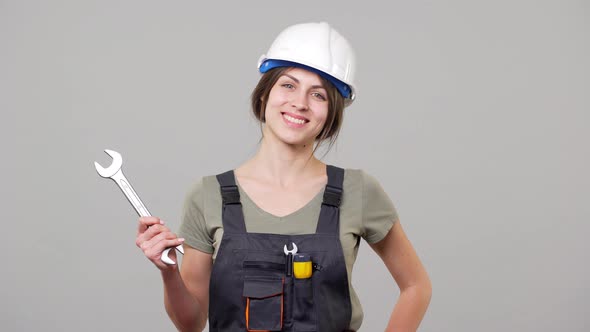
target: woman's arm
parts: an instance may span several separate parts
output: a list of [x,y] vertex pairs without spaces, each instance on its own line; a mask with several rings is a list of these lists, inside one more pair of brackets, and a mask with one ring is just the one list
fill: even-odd
[[386,331],[397,332],[416,332],[430,302],[432,291],[431,283],[426,271],[398,221],[393,226],[384,239],[374,244],[370,245],[375,252],[380,256],[400,289],[400,295],[391,315]]
[[180,270],[176,269],[162,271],[162,276],[164,284],[164,299],[166,311],[174,324],[179,331],[202,331],[206,325],[208,313],[209,286],[210,276],[212,268],[212,255],[204,253],[191,247],[184,245],[184,254]]
[[[202,331],[206,325],[208,309],[208,294],[210,275],[212,268],[212,255],[201,252],[184,244],[185,253],[180,271],[178,265],[168,265],[162,262],[160,258],[164,250],[169,247],[174,247],[183,243],[184,239],[179,238],[157,217],[140,217],[137,231],[136,244],[143,252],[146,257],[160,270],[163,279],[165,308],[169,316],[179,331]],[[170,257],[177,262],[176,251],[171,250]]]

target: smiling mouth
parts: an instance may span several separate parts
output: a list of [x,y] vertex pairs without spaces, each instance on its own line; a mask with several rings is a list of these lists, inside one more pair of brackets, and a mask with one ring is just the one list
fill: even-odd
[[283,117],[288,121],[291,123],[301,125],[302,125],[306,123],[310,121],[308,120],[302,119],[298,119],[291,116],[285,113],[282,113]]

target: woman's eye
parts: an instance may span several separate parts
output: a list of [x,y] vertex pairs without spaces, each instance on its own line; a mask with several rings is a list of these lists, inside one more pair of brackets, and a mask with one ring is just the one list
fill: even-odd
[[327,99],[320,93],[317,92],[313,93],[313,96],[320,99],[320,100],[324,101]]
[[290,89],[294,87],[292,84],[288,83],[284,83],[282,86],[286,88]]

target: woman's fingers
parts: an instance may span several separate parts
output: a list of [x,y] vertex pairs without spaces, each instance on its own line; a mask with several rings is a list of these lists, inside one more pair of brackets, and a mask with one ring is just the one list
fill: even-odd
[[152,219],[154,217],[141,217],[139,223],[138,230],[136,238],[136,244],[139,248],[142,243],[149,240],[154,236],[161,232],[169,231],[167,227],[163,225],[164,222],[158,218]]
[[[163,269],[167,268],[167,265],[161,261],[162,252],[169,247],[175,247],[184,242],[184,239],[180,239],[165,226],[163,221],[157,217],[140,217],[139,221],[136,240],[136,245],[143,251],[144,255],[156,265],[159,269]],[[172,258],[176,257],[174,253],[171,253]]]
[[[158,243],[163,240],[166,240],[173,239],[177,238],[175,234],[174,234],[168,230],[160,232],[159,233],[152,237],[148,240],[144,241],[140,244],[140,247],[144,252],[149,249],[153,247]],[[158,226],[153,226],[156,227]]]
[[170,230],[165,226],[158,224],[156,224],[147,229],[146,231],[138,235],[136,239],[136,244],[139,248],[144,242],[149,241],[154,237],[162,233],[170,232]]
[[139,220],[137,235],[139,236],[140,234],[145,232],[149,227],[158,224],[164,224],[164,223],[160,218],[151,216],[152,217],[140,217]]
[[184,242],[184,238],[175,238],[169,239],[164,239],[158,242],[153,246],[149,248],[144,252],[147,257],[159,266],[163,264],[163,265],[167,265],[161,262],[161,257],[162,253],[166,248],[171,247],[175,247]]

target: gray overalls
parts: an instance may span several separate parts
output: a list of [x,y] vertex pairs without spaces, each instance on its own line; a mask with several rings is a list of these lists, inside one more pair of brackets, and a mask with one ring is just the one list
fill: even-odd
[[[346,266],[339,237],[339,208],[341,200],[344,169],[327,165],[328,182],[325,188],[320,214],[315,234],[292,235],[247,233],[239,193],[232,170],[218,175],[223,202],[222,219],[224,232],[213,268],[210,281],[209,328],[211,332],[274,331],[341,332],[348,330],[351,317],[351,304]],[[290,257],[283,252],[286,244],[291,250],[292,243],[296,244],[299,253],[307,255],[311,258],[313,269],[311,278],[300,279],[293,276]]]

